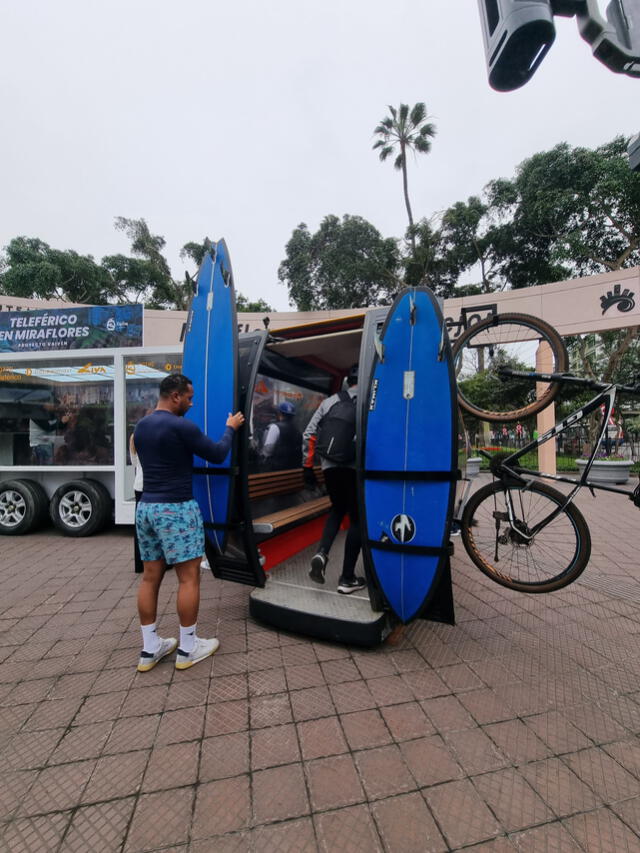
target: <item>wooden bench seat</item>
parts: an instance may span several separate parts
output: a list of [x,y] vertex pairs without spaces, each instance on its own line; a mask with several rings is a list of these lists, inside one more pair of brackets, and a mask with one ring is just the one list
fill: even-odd
[[[248,482],[250,500],[258,502],[273,495],[293,494],[301,491],[304,487],[302,468],[296,468],[249,475]],[[299,503],[290,507],[253,518],[253,525],[272,525],[272,535],[285,529],[315,518],[327,512],[330,507],[330,499],[324,496]],[[317,480],[321,486],[324,482],[321,467],[314,468]]]
[[[249,496],[251,500],[262,497],[277,494],[282,494],[300,491],[304,487],[302,468],[295,468],[254,474],[250,474],[248,478]],[[318,466],[314,469],[318,483],[323,484],[324,480],[321,468]]]
[[331,506],[329,497],[325,496],[267,515],[252,520],[254,524],[272,524],[274,534],[284,528],[289,527],[297,523],[313,519],[327,512]]

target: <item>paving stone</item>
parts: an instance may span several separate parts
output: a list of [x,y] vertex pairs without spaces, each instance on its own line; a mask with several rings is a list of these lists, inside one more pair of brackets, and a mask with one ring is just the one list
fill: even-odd
[[285,671],[287,684],[289,690],[296,690],[309,687],[321,686],[325,684],[325,679],[320,665],[316,663],[309,663],[296,666],[287,667]]
[[146,716],[121,719],[115,722],[108,739],[103,750],[103,754],[111,754],[129,752],[149,748],[153,745],[160,720],[160,715],[153,714]]
[[141,795],[137,802],[124,848],[127,853],[139,853],[173,845],[178,845],[188,840],[194,792],[189,787]]
[[49,764],[58,764],[96,757],[100,754],[111,733],[113,726],[111,720],[90,725],[73,726],[67,731],[57,747],[49,758]]
[[337,711],[341,714],[370,709],[376,707],[376,702],[367,685],[364,681],[355,681],[329,685],[329,690]]
[[477,723],[456,697],[452,695],[443,697],[428,699],[420,703],[427,716],[431,720],[437,731],[442,733],[476,727]]
[[206,738],[202,741],[199,777],[201,781],[211,781],[244,774],[249,772],[249,733],[245,731],[222,735],[211,738]]
[[395,745],[391,745],[367,750],[355,753],[355,759],[365,791],[369,800],[378,799],[413,790],[418,786],[404,760],[399,748]]
[[300,751],[296,729],[293,724],[263,728],[251,732],[251,770],[259,770],[284,764],[291,764],[300,760]]
[[56,811],[60,811],[72,808],[81,801],[82,794],[95,767],[96,762],[91,760],[48,767],[42,770],[31,788],[19,807],[19,816],[27,816]]
[[341,726],[337,717],[329,717],[297,723],[297,732],[303,759],[307,760],[339,754],[349,751]]
[[506,756],[513,765],[519,765],[551,756],[551,750],[522,720],[516,719],[500,723],[491,724],[483,728],[486,734],[496,743],[502,754]]
[[394,705],[404,703],[412,700],[415,696],[401,676],[388,676],[372,679],[366,682],[368,688],[375,700],[378,707]]
[[247,700],[236,700],[209,705],[206,712],[205,723],[205,736],[212,736],[246,730],[249,725],[249,706]]
[[305,764],[309,787],[312,811],[321,811],[355,804],[363,801],[365,796],[352,755],[342,755],[320,759]]
[[593,812],[568,818],[563,823],[570,833],[587,853],[638,853],[638,835],[622,822],[619,817],[607,808],[602,808]]
[[418,793],[412,793],[377,801],[371,805],[371,809],[386,849],[390,853],[439,853],[450,849],[444,840],[422,796]]
[[446,783],[429,788],[424,791],[424,796],[432,811],[451,849],[455,849],[492,838],[502,831],[496,819],[469,780],[465,779]]
[[241,674],[222,676],[216,676],[214,671],[214,676],[211,680],[209,690],[208,703],[215,703],[228,701],[245,699],[248,695],[248,682],[246,674]]
[[39,771],[35,770],[27,771],[13,771],[5,772],[0,775],[0,822],[9,820],[18,807],[22,802],[27,793],[34,783],[38,775]]
[[255,772],[252,778],[253,810],[255,822],[259,824],[298,817],[309,814],[310,810],[302,768],[299,763]]
[[466,775],[472,776],[481,773],[502,768],[510,764],[510,762],[481,728],[474,728],[444,734],[444,741],[451,754],[462,768]]
[[539,851],[547,851],[555,853],[579,853],[582,849],[564,826],[558,821],[524,831],[510,837],[518,853],[539,853]]
[[352,750],[381,746],[391,743],[393,739],[387,727],[383,718],[378,710],[364,711],[340,715],[340,719],[348,744]]
[[560,755],[573,752],[592,745],[592,741],[584,734],[563,715],[556,711],[552,711],[543,714],[530,716],[524,719],[524,724],[534,732],[550,749],[555,754]]
[[248,677],[249,683],[249,694],[252,696],[281,693],[287,689],[287,684],[284,668],[279,667],[273,669],[254,672],[250,672]]
[[[277,824],[261,826],[255,829],[253,833],[254,850],[263,853],[316,853],[317,847],[313,825],[311,818],[303,818]],[[215,848],[217,853],[219,849],[217,842]]]
[[491,809],[508,832],[514,832],[541,823],[553,820],[554,815],[541,798],[521,776],[513,768],[480,775],[474,778],[473,783],[482,798]]
[[94,853],[107,853],[120,849],[126,835],[129,822],[135,803],[135,798],[131,797],[82,807],[75,812],[59,853],[85,853],[90,850]]
[[157,745],[176,743],[200,739],[203,733],[206,709],[204,705],[164,712],[161,718],[155,741]]
[[421,786],[428,786],[459,778],[463,775],[463,771],[451,752],[441,738],[438,735],[405,742],[400,744],[400,749],[406,763],[417,782]]
[[2,753],[2,761],[6,769],[15,770],[26,770],[44,766],[53,751],[62,738],[65,730],[61,727],[44,731],[26,732],[12,736],[7,746]]
[[591,788],[602,801],[608,804],[635,797],[640,789],[637,779],[629,773],[616,761],[601,748],[594,747],[573,754],[564,756],[563,760],[583,782]]
[[124,797],[138,793],[149,757],[149,750],[141,750],[124,754],[105,756],[98,759],[88,784],[82,796],[82,802],[87,803],[110,800],[120,797]]
[[290,693],[290,699],[292,710],[294,720],[297,722],[329,716],[335,714],[335,709],[331,695],[327,687],[315,687],[294,691]]
[[254,696],[249,699],[249,708],[251,724],[251,728],[271,727],[291,722],[293,717],[288,693],[278,693],[261,696]]
[[0,826],[1,835],[0,839],[9,853],[34,853],[41,851],[57,850],[71,818],[71,811],[19,819],[10,823],[5,827]]
[[190,785],[194,785],[197,780],[200,751],[200,742],[188,742],[154,747],[150,754],[149,760],[142,786],[144,792],[162,790]]
[[563,817],[579,812],[591,810],[600,806],[601,801],[586,784],[558,758],[551,758],[536,762],[525,766],[521,770],[522,775],[553,811],[556,816]]
[[322,853],[334,853],[337,849],[344,853],[382,853],[383,848],[368,806],[364,805],[350,807],[323,813],[314,816],[319,844],[319,848]]

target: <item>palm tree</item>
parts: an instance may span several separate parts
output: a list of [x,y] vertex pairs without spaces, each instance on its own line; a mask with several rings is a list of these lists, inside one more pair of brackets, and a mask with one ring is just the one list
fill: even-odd
[[419,101],[410,110],[408,105],[402,103],[398,109],[388,106],[391,116],[386,116],[373,131],[379,137],[372,147],[379,150],[380,161],[386,160],[389,155],[399,150],[393,166],[402,171],[404,196],[410,227],[410,237],[413,250],[415,252],[414,222],[408,192],[407,169],[407,151],[411,150],[423,153],[429,152],[431,148],[431,140],[436,134],[435,126],[428,118],[425,103]]

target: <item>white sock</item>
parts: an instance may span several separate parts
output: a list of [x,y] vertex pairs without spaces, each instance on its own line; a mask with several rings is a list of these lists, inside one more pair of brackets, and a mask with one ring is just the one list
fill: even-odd
[[158,650],[160,646],[160,639],[158,636],[156,628],[156,622],[149,625],[141,625],[141,628],[143,640],[143,650],[154,655]]
[[193,626],[184,627],[180,624],[180,644],[179,646],[180,650],[186,653],[190,653],[194,647],[196,639],[196,622]]

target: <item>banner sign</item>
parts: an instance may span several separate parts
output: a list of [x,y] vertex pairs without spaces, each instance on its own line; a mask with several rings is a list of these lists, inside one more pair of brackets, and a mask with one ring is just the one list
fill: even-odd
[[123,306],[91,306],[63,309],[53,309],[0,312],[0,352],[17,352],[143,346],[143,305]]

